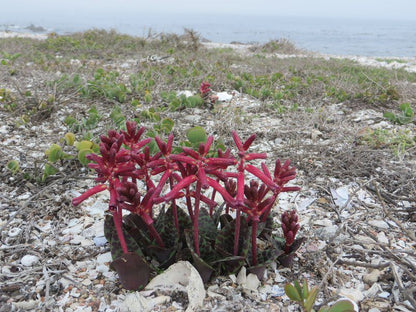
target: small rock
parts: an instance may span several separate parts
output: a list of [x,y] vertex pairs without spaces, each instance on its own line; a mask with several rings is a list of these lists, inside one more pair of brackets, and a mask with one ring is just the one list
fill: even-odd
[[220,93],[216,93],[217,97],[218,97],[217,101],[222,102],[227,102],[231,101],[231,100],[233,96],[233,95],[230,94],[226,92],[218,92]]
[[19,310],[32,310],[36,308],[41,303],[35,300],[30,300],[28,301],[14,302],[12,303],[14,308],[16,308]]
[[332,226],[328,226],[321,228],[317,229],[316,232],[317,237],[321,240],[327,241],[333,238],[335,235],[338,229],[338,226],[334,225],[330,225]]
[[377,294],[383,291],[383,290],[379,284],[377,283],[375,283],[364,293],[367,298],[372,298],[376,297]]
[[93,242],[94,240],[94,244],[99,247],[104,247],[107,242],[107,238],[106,240],[105,236],[97,236],[99,237],[94,237]]
[[256,274],[251,273],[247,276],[246,281],[245,285],[244,283],[243,286],[244,288],[253,291],[257,291],[258,288],[260,284],[260,280],[258,278]]
[[387,299],[390,295],[390,293],[385,291],[383,292],[382,292],[378,295],[379,297]]
[[281,283],[286,281],[286,278],[284,277],[276,270],[275,273],[275,277],[274,281],[278,283]]
[[16,227],[15,228],[11,228],[8,233],[9,238],[10,237],[14,237],[18,236],[21,232],[21,229]]
[[284,295],[285,293],[285,292],[284,288],[282,288],[277,285],[273,285],[272,290],[271,296],[280,297]]
[[134,293],[129,293],[127,294],[125,299],[122,303],[120,307],[120,312],[145,312],[150,311],[153,307],[151,303],[151,302],[138,292],[132,292]]
[[194,93],[193,92],[188,90],[183,90],[185,91],[181,91],[177,92],[177,96],[185,95],[183,96],[187,97],[193,96]]
[[[349,188],[348,186],[344,186],[336,189],[330,188],[330,191],[333,198],[334,202],[339,208],[344,208],[346,204],[347,205],[349,198]],[[350,205],[349,203],[348,206]]]
[[75,237],[74,238],[70,240],[70,244],[76,245],[80,245],[82,240],[83,240],[83,237],[79,235],[75,235]]
[[237,281],[236,279],[237,284],[242,285],[246,283],[246,279],[247,277],[246,272],[246,268],[243,266],[240,270],[240,271],[237,276]]
[[373,270],[373,271],[368,274],[364,275],[363,277],[363,281],[369,285],[372,285],[378,281],[382,273],[380,270],[376,269]]
[[350,299],[355,302],[359,302],[363,300],[364,298],[363,292],[361,290],[355,289],[351,289],[343,288],[342,290],[341,288],[339,295],[347,298]]
[[39,258],[37,256],[31,255],[26,255],[22,257],[21,261],[20,261],[23,266],[29,267],[34,265],[38,263],[39,262]]
[[231,274],[230,276],[229,274],[229,277],[233,283],[236,283],[237,282],[237,278],[236,278],[235,274]]
[[318,140],[317,139],[317,138],[322,137],[322,132],[316,129],[312,129],[311,132],[311,139],[314,141]]
[[96,271],[101,273],[105,273],[109,271],[109,269],[107,265],[103,264],[99,265],[96,267]]
[[369,223],[368,224],[380,229],[389,229],[390,227],[388,223],[382,220],[371,220],[367,222]]
[[325,227],[329,227],[333,225],[333,222],[331,220],[327,219],[321,219],[313,221],[313,224],[316,225]]
[[71,296],[75,298],[81,297],[79,296],[81,295],[78,289],[77,288],[73,288],[70,293]]
[[97,262],[98,264],[102,264],[110,262],[112,262],[112,259],[111,252],[106,252],[108,253],[100,254],[97,258]]
[[389,239],[387,237],[384,232],[381,232],[377,234],[377,240],[378,242],[383,244],[387,244],[389,243]]
[[382,312],[377,308],[371,308],[367,311],[370,312]]

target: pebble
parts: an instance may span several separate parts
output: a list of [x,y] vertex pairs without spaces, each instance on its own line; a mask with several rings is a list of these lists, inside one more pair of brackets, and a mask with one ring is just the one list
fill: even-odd
[[99,237],[94,237],[93,241],[94,243],[97,247],[101,247],[105,246],[106,242],[107,244],[107,238],[106,240],[105,236],[97,236]]
[[390,293],[385,291],[383,292],[381,292],[378,296],[382,298],[386,298],[385,299],[389,297],[390,295]]
[[257,276],[256,274],[250,273],[246,278],[246,283],[244,284],[243,285],[244,288],[253,291],[257,291],[257,290],[260,285],[260,281]]
[[98,264],[102,264],[110,262],[112,262],[112,259],[111,252],[106,252],[108,253],[100,254],[97,258],[97,262]]
[[13,307],[19,310],[30,310],[35,309],[38,305],[39,307],[40,302],[35,300],[28,300],[30,301],[13,302]]
[[188,90],[183,90],[185,91],[181,91],[177,92],[177,96],[180,97],[178,96],[185,95],[183,96],[187,97],[193,96],[194,93],[193,92]]
[[369,223],[368,224],[380,229],[389,229],[390,227],[388,223],[382,220],[371,220],[367,222]]
[[332,226],[327,226],[316,230],[316,234],[319,239],[322,240],[327,241],[333,238],[335,235],[338,229],[338,226],[334,225],[330,225]]
[[377,294],[383,291],[381,287],[378,283],[374,283],[366,292],[365,290],[365,296],[368,298],[372,298],[376,297]]
[[236,284],[242,285],[246,283],[246,268],[243,266],[240,270],[240,271],[237,276],[236,282],[238,283]]
[[226,92],[220,92],[216,93],[216,94],[218,98],[218,100],[216,101],[223,102],[227,102],[231,101],[231,100],[233,97],[234,96]]
[[14,237],[18,236],[21,232],[21,229],[16,227],[15,228],[11,228],[8,233],[9,238],[10,237]]
[[233,283],[236,283],[237,281],[236,275],[235,274],[231,274],[230,276],[229,274],[229,277]]
[[315,220],[313,223],[314,225],[326,227],[330,227],[334,224],[333,223],[331,220],[327,219],[322,219],[318,220]]
[[387,244],[389,243],[389,239],[388,238],[385,234],[384,232],[379,232],[377,235],[377,240],[378,242],[383,244]]
[[73,288],[70,293],[71,296],[75,298],[81,297],[79,296],[81,295],[78,289],[77,288]]
[[104,273],[108,272],[109,270],[108,266],[104,264],[101,264],[97,266],[96,269],[97,272]]
[[357,289],[352,289],[342,288],[339,293],[340,296],[343,296],[348,298],[355,302],[359,302],[363,300],[364,299],[364,295],[362,291]]
[[373,270],[373,271],[368,274],[364,275],[363,277],[363,281],[369,285],[371,285],[378,281],[382,273],[380,270],[376,269]]
[[34,265],[38,263],[39,262],[39,258],[37,256],[33,255],[24,255],[20,261],[23,266],[29,267]]

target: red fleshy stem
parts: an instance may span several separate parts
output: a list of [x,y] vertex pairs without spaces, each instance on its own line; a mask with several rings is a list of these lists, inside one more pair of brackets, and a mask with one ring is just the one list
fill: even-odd
[[257,228],[258,220],[252,220],[252,234],[251,238],[252,248],[252,266],[256,266],[257,264],[257,241],[256,243],[257,237]]
[[234,256],[238,256],[239,242],[240,233],[241,221],[241,211],[240,207],[237,207],[236,210],[236,220],[235,224],[234,243],[234,247],[233,254]]
[[126,243],[122,229],[122,219],[121,219],[118,211],[117,210],[113,210],[112,213],[114,222],[116,229],[117,234],[120,241],[121,246],[124,254],[128,253],[128,249]]
[[104,184],[99,184],[89,189],[81,195],[77,197],[72,200],[72,204],[75,206],[79,205],[82,202],[91,196],[107,189],[107,186]]
[[197,181],[195,193],[194,213],[193,227],[194,233],[194,245],[195,251],[198,256],[200,256],[199,243],[199,231],[198,226],[200,198],[201,192],[201,188],[202,186],[200,181]]

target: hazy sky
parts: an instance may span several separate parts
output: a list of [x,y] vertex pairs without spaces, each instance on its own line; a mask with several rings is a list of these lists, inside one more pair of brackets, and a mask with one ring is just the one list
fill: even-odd
[[0,0],[1,10],[0,22],[8,14],[16,14],[21,10],[29,11],[34,14],[52,12],[59,10],[82,11],[86,10],[95,12],[113,10],[115,14],[134,11],[141,12],[159,12],[163,13],[192,12],[199,13],[203,12],[212,13],[218,12],[225,13],[288,16],[311,16],[381,18],[402,19],[416,20],[416,0],[290,0],[211,0],[207,1],[189,0],[150,0],[146,1],[140,0],[37,0]]

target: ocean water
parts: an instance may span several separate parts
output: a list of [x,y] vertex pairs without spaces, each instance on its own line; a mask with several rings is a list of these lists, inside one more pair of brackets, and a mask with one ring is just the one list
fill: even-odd
[[122,33],[139,36],[146,36],[149,31],[155,33],[164,32],[181,34],[186,27],[198,32],[202,37],[214,42],[228,43],[232,42],[251,43],[264,43],[270,40],[285,38],[291,41],[301,48],[308,50],[325,54],[375,56],[416,57],[416,20],[410,21],[371,19],[326,18],[306,17],[254,16],[245,16],[226,14],[140,14],[134,12],[126,12],[119,14],[100,10],[99,15],[81,11],[76,14],[28,14],[3,15],[0,20],[0,31],[31,32],[29,25],[43,28],[43,32],[54,32],[62,34],[85,30],[93,28],[106,29],[114,29]]

